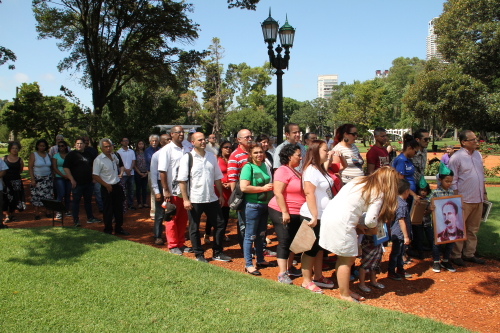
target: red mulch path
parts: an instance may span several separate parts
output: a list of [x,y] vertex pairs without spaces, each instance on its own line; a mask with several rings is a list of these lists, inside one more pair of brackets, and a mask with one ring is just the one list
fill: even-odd
[[[382,290],[374,289],[368,294],[360,292],[355,281],[350,288],[366,297],[365,304],[403,312],[430,318],[452,325],[461,326],[474,331],[487,332],[500,332],[500,262],[496,260],[486,260],[486,265],[467,263],[467,267],[457,269],[456,273],[447,272],[435,273],[430,269],[432,262],[430,257],[424,260],[413,259],[412,263],[407,266],[407,271],[414,275],[410,280],[394,281],[387,278],[387,264],[390,248],[386,248],[381,265],[382,271],[378,280],[387,287]],[[154,223],[149,217],[149,207],[129,212],[125,216],[124,229],[132,234],[121,238],[151,246],[167,251],[167,246],[154,246],[152,232]],[[225,242],[225,253],[233,258],[233,262],[227,263],[209,260],[210,264],[215,265],[243,273],[244,263],[237,241],[235,230],[235,221],[231,220],[228,227],[231,242]],[[25,228],[51,226],[52,220],[44,217],[38,221],[33,220],[33,211],[29,204],[27,212],[14,214],[19,221],[7,224],[11,228]],[[80,209],[80,219],[83,228],[103,231],[103,224],[87,224],[83,204]],[[261,269],[262,277],[276,281],[278,271],[278,267]],[[331,297],[338,297],[336,278],[332,277],[336,287],[332,290],[324,289],[325,294]],[[276,249],[277,241],[271,226],[268,230],[268,237],[272,240],[271,249]],[[323,275],[330,278],[334,272],[334,263]],[[207,260],[212,254],[210,245],[205,245]],[[65,217],[65,226],[72,226],[72,218]],[[303,278],[297,278],[292,282],[299,287]],[[95,216],[101,218],[94,205]],[[189,258],[194,259],[194,254],[185,254]],[[274,262],[277,258],[266,258]],[[191,246],[188,240],[185,245]],[[204,230],[203,222],[200,230]]]

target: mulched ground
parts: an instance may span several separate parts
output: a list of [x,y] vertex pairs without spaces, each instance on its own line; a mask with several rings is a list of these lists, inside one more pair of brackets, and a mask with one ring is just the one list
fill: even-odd
[[[395,282],[387,278],[387,264],[390,248],[386,248],[381,265],[382,271],[378,280],[387,287],[382,290],[372,289],[371,293],[361,293],[357,287],[358,282],[352,283],[351,289],[366,297],[365,304],[408,313],[430,318],[452,325],[461,326],[474,331],[485,332],[500,332],[500,262],[496,260],[486,260],[486,265],[467,263],[467,267],[457,269],[456,273],[447,272],[435,273],[430,269],[432,262],[428,253],[429,258],[422,260],[414,259],[406,270],[414,276],[410,279]],[[121,238],[151,246],[167,251],[167,246],[154,246],[152,232],[154,223],[149,217],[149,208],[126,212],[124,227],[132,235]],[[243,273],[244,263],[237,241],[235,230],[235,221],[231,220],[228,227],[230,241],[225,243],[225,253],[234,259],[231,263],[208,261],[212,264]],[[12,228],[28,228],[52,225],[52,220],[47,217],[35,222],[29,204],[27,212],[15,214],[19,221],[7,224]],[[333,278],[336,287],[331,290],[324,289],[325,294],[331,297],[338,297],[337,283],[334,274],[334,263],[324,272],[324,276]],[[80,210],[81,227],[102,231],[103,224],[87,224],[83,206]],[[278,271],[278,267],[261,269],[262,277],[276,281]],[[277,240],[270,226],[268,233],[271,240],[270,248],[276,250]],[[212,252],[209,244],[205,245],[206,258],[211,258]],[[65,226],[72,226],[72,218],[65,218]],[[292,282],[299,287],[303,278],[297,278]],[[195,259],[193,254],[185,254],[187,258]],[[95,217],[102,217],[96,210],[94,205]],[[266,258],[274,262],[277,258]],[[185,243],[190,247],[190,241]],[[200,230],[204,230],[204,224]]]

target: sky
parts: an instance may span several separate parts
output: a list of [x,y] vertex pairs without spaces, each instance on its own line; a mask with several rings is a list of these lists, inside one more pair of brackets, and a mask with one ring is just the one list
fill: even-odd
[[[289,69],[283,77],[283,95],[301,101],[317,98],[317,75],[338,74],[340,82],[349,83],[371,79],[375,76],[375,70],[389,70],[392,60],[401,56],[425,59],[427,28],[428,22],[441,14],[444,1],[438,0],[308,0],[261,0],[256,11],[228,9],[226,0],[187,0],[194,5],[194,12],[187,16],[200,26],[199,38],[191,44],[184,45],[184,49],[206,50],[214,37],[218,37],[226,52],[222,61],[225,66],[244,62],[251,66],[261,66],[268,60],[267,46],[264,42],[260,25],[269,15],[270,6],[272,11],[271,16],[283,26],[287,14],[289,24],[296,29],[294,45],[290,52]],[[59,50],[55,39],[38,39],[30,0],[2,0],[0,7],[0,45],[11,49],[16,55],[15,70],[8,70],[7,65],[0,66],[0,99],[13,100],[17,86],[24,82],[30,83],[37,81],[44,95],[59,95],[61,84],[72,90],[84,105],[91,107],[91,91],[78,84],[79,74],[72,71],[58,72],[57,65],[66,54]],[[267,88],[267,94],[276,94],[276,77],[272,78],[273,83]]]

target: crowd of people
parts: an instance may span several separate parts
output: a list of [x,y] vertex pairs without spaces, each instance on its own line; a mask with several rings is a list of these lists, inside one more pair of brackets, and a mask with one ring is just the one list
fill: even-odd
[[[100,153],[89,145],[89,137],[77,137],[73,147],[60,136],[56,137],[56,145],[50,147],[46,140],[38,140],[27,162],[30,178],[31,204],[34,208],[34,220],[40,219],[44,199],[55,199],[63,203],[65,210],[57,213],[56,219],[61,219],[63,214],[73,218],[74,226],[80,226],[79,209],[82,196],[88,223],[104,223],[103,232],[111,234],[130,235],[123,227],[124,214],[128,211],[147,207],[154,222],[152,233],[156,245],[167,244],[169,252],[176,255],[193,252],[197,261],[207,262],[202,244],[212,244],[212,260],[228,262],[232,259],[223,252],[232,197],[240,193],[243,199],[237,211],[237,236],[244,260],[244,272],[261,276],[260,269],[277,265],[265,257],[276,256],[279,269],[277,280],[281,283],[292,284],[292,277],[303,276],[302,287],[315,293],[322,293],[322,288],[333,288],[334,282],[323,274],[323,262],[330,252],[336,255],[336,274],[341,298],[357,302],[365,298],[350,289],[349,283],[359,271],[359,289],[367,294],[372,288],[385,288],[377,279],[384,244],[375,243],[374,236],[382,225],[387,224],[392,244],[388,277],[398,281],[411,276],[403,267],[414,257],[423,258],[425,250],[432,251],[432,271],[456,271],[453,265],[464,266],[464,260],[484,265],[484,260],[475,256],[483,200],[487,199],[481,156],[477,150],[477,139],[472,131],[461,131],[459,138],[461,148],[454,154],[452,146],[443,159],[438,188],[431,192],[423,176],[427,162],[428,130],[422,129],[404,137],[401,153],[396,157],[383,127],[374,130],[375,145],[366,153],[366,164],[356,145],[358,133],[355,125],[345,124],[336,129],[333,140],[328,133],[324,142],[314,133],[305,133],[303,144],[298,124],[288,123],[285,128],[286,141],[275,147],[265,134],[254,136],[248,129],[241,129],[235,137],[236,146],[225,140],[218,144],[215,136],[189,130],[186,140],[184,127],[174,125],[168,134],[149,136],[149,146],[143,141],[136,142],[134,151],[128,138],[121,138],[119,150],[107,137],[99,141]],[[413,202],[458,194],[462,195],[466,235],[460,234],[452,221],[440,237],[448,242],[442,249],[434,243],[431,215],[436,208],[429,203],[421,223],[410,222],[409,211]],[[8,154],[0,162],[0,182],[2,210],[7,212],[1,227],[16,220],[14,213],[26,210],[21,174],[25,163],[19,156],[20,144],[12,141],[8,146]],[[266,235],[269,218],[278,239],[277,253],[267,248]],[[301,255],[301,269],[295,268],[295,254],[290,249],[292,242],[306,242],[306,249]],[[93,216],[92,195],[103,218]],[[203,237],[199,231],[203,213],[207,217]],[[362,258],[360,268],[352,269],[356,257]],[[187,227],[192,248],[185,245]],[[300,228],[311,231],[312,238],[305,237]],[[370,277],[368,285],[364,282],[367,273]],[[152,200],[147,200],[148,186]]]

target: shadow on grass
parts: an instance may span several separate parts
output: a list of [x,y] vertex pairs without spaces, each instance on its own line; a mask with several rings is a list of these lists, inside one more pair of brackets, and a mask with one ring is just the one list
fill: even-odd
[[477,254],[480,256],[500,260],[500,242],[499,227],[491,219],[486,222],[482,222],[479,230],[478,235]]
[[486,276],[485,280],[477,284],[477,286],[473,287],[470,288],[471,292],[475,293],[476,294],[488,296],[495,296],[500,295],[500,277],[495,277],[491,275],[487,275],[489,276]]
[[41,227],[40,228],[20,229],[13,229],[13,241],[17,241],[22,253],[17,257],[11,257],[5,261],[17,263],[31,266],[52,265],[70,265],[79,261],[79,259],[89,251],[101,248],[104,244],[121,240],[119,238],[88,229],[75,228],[71,227],[67,228]]

